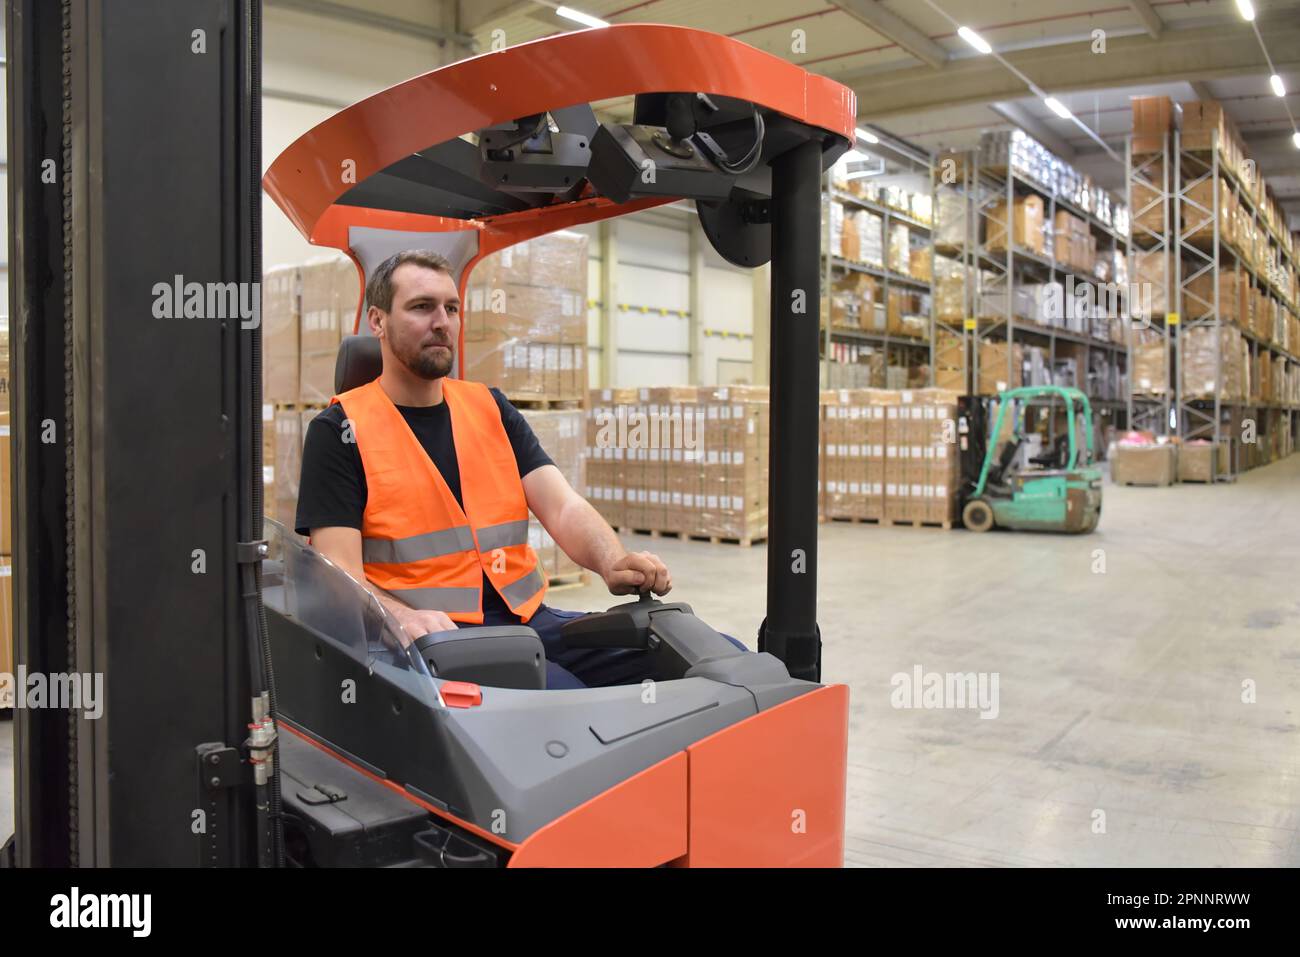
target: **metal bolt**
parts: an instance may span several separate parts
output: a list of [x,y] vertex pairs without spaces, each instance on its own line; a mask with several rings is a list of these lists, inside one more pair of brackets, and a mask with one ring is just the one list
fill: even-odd
[[219,787],[221,782],[219,777],[213,776],[215,777],[210,778],[210,786],[214,788]]
[[219,762],[219,755],[214,752],[208,756],[208,763],[216,766]]

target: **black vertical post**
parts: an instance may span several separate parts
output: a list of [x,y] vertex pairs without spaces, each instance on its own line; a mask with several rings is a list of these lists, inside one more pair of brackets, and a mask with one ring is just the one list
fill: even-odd
[[817,493],[819,447],[819,383],[818,350],[820,286],[820,186],[822,151],[820,142],[813,140],[794,148],[772,161],[771,240],[770,460],[767,613],[759,638],[759,648],[782,659],[793,677],[820,681],[820,639],[816,623]]
[[[51,442],[46,423],[64,421],[65,379],[64,196],[61,176],[64,148],[62,77],[62,5],[41,0],[13,0],[6,4],[6,37],[8,124],[9,280],[11,422],[14,450],[11,476],[13,528],[13,630],[16,662],[31,672],[50,674],[71,671],[67,608],[68,571],[65,560],[65,472],[69,453],[62,432]],[[65,712],[48,709],[16,709],[13,718],[16,750],[15,813],[17,863],[24,866],[66,867],[73,863],[74,818],[70,755],[77,730]]]
[[37,866],[237,865],[270,860],[270,799],[257,797],[247,774],[200,768],[200,748],[215,744],[237,751],[247,738],[254,694],[263,687],[254,542],[260,523],[258,175],[260,130],[255,112],[260,0],[11,0],[7,3],[11,228],[16,646],[29,672],[78,672],[102,692],[94,715],[75,708],[19,711],[16,732],[16,861]]

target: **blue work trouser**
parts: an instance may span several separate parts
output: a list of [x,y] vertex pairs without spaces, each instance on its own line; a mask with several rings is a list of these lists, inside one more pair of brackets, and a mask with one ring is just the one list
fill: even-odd
[[[547,660],[547,689],[570,689],[635,684],[652,677],[652,661],[648,651],[631,649],[568,649],[559,633],[565,623],[590,613],[562,610],[543,604],[526,624],[535,630],[542,642]],[[508,613],[487,611],[483,625],[498,625],[519,624],[518,618]],[[742,651],[749,651],[742,643],[728,635],[723,636]]]

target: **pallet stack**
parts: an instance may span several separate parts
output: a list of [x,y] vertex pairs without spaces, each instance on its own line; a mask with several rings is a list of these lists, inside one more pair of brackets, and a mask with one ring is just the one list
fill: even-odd
[[731,542],[745,546],[767,539],[767,516],[769,403],[767,387],[750,386],[710,387],[683,386],[593,390],[587,415],[588,499],[614,528],[624,531]]
[[472,270],[465,305],[465,377],[497,386],[519,407],[579,407],[586,395],[588,252],[586,235],[563,231],[520,243],[487,257]]
[[[586,413],[583,409],[563,410],[522,409],[522,413],[542,446],[571,485],[580,494],[585,494]],[[537,519],[530,514],[529,523],[529,543],[537,554],[551,586],[584,583],[587,573],[561,549]]]
[[350,260],[338,257],[316,259],[300,265],[277,266],[263,272],[263,472],[265,516],[293,529],[298,493],[302,447],[308,423],[327,405],[334,392],[334,368],[341,340],[354,331],[361,288],[355,265]]
[[822,393],[820,482],[821,506],[823,518],[898,525],[951,527],[957,519],[956,506],[960,463],[956,446],[957,393],[941,389],[899,390],[828,390]]

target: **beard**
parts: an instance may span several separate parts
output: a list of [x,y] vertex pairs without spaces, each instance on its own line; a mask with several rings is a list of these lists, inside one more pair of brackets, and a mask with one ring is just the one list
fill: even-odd
[[454,344],[441,338],[437,338],[414,345],[398,347],[397,343],[392,343],[395,357],[409,370],[415,375],[427,380],[434,380],[448,376],[451,372],[455,357]]

